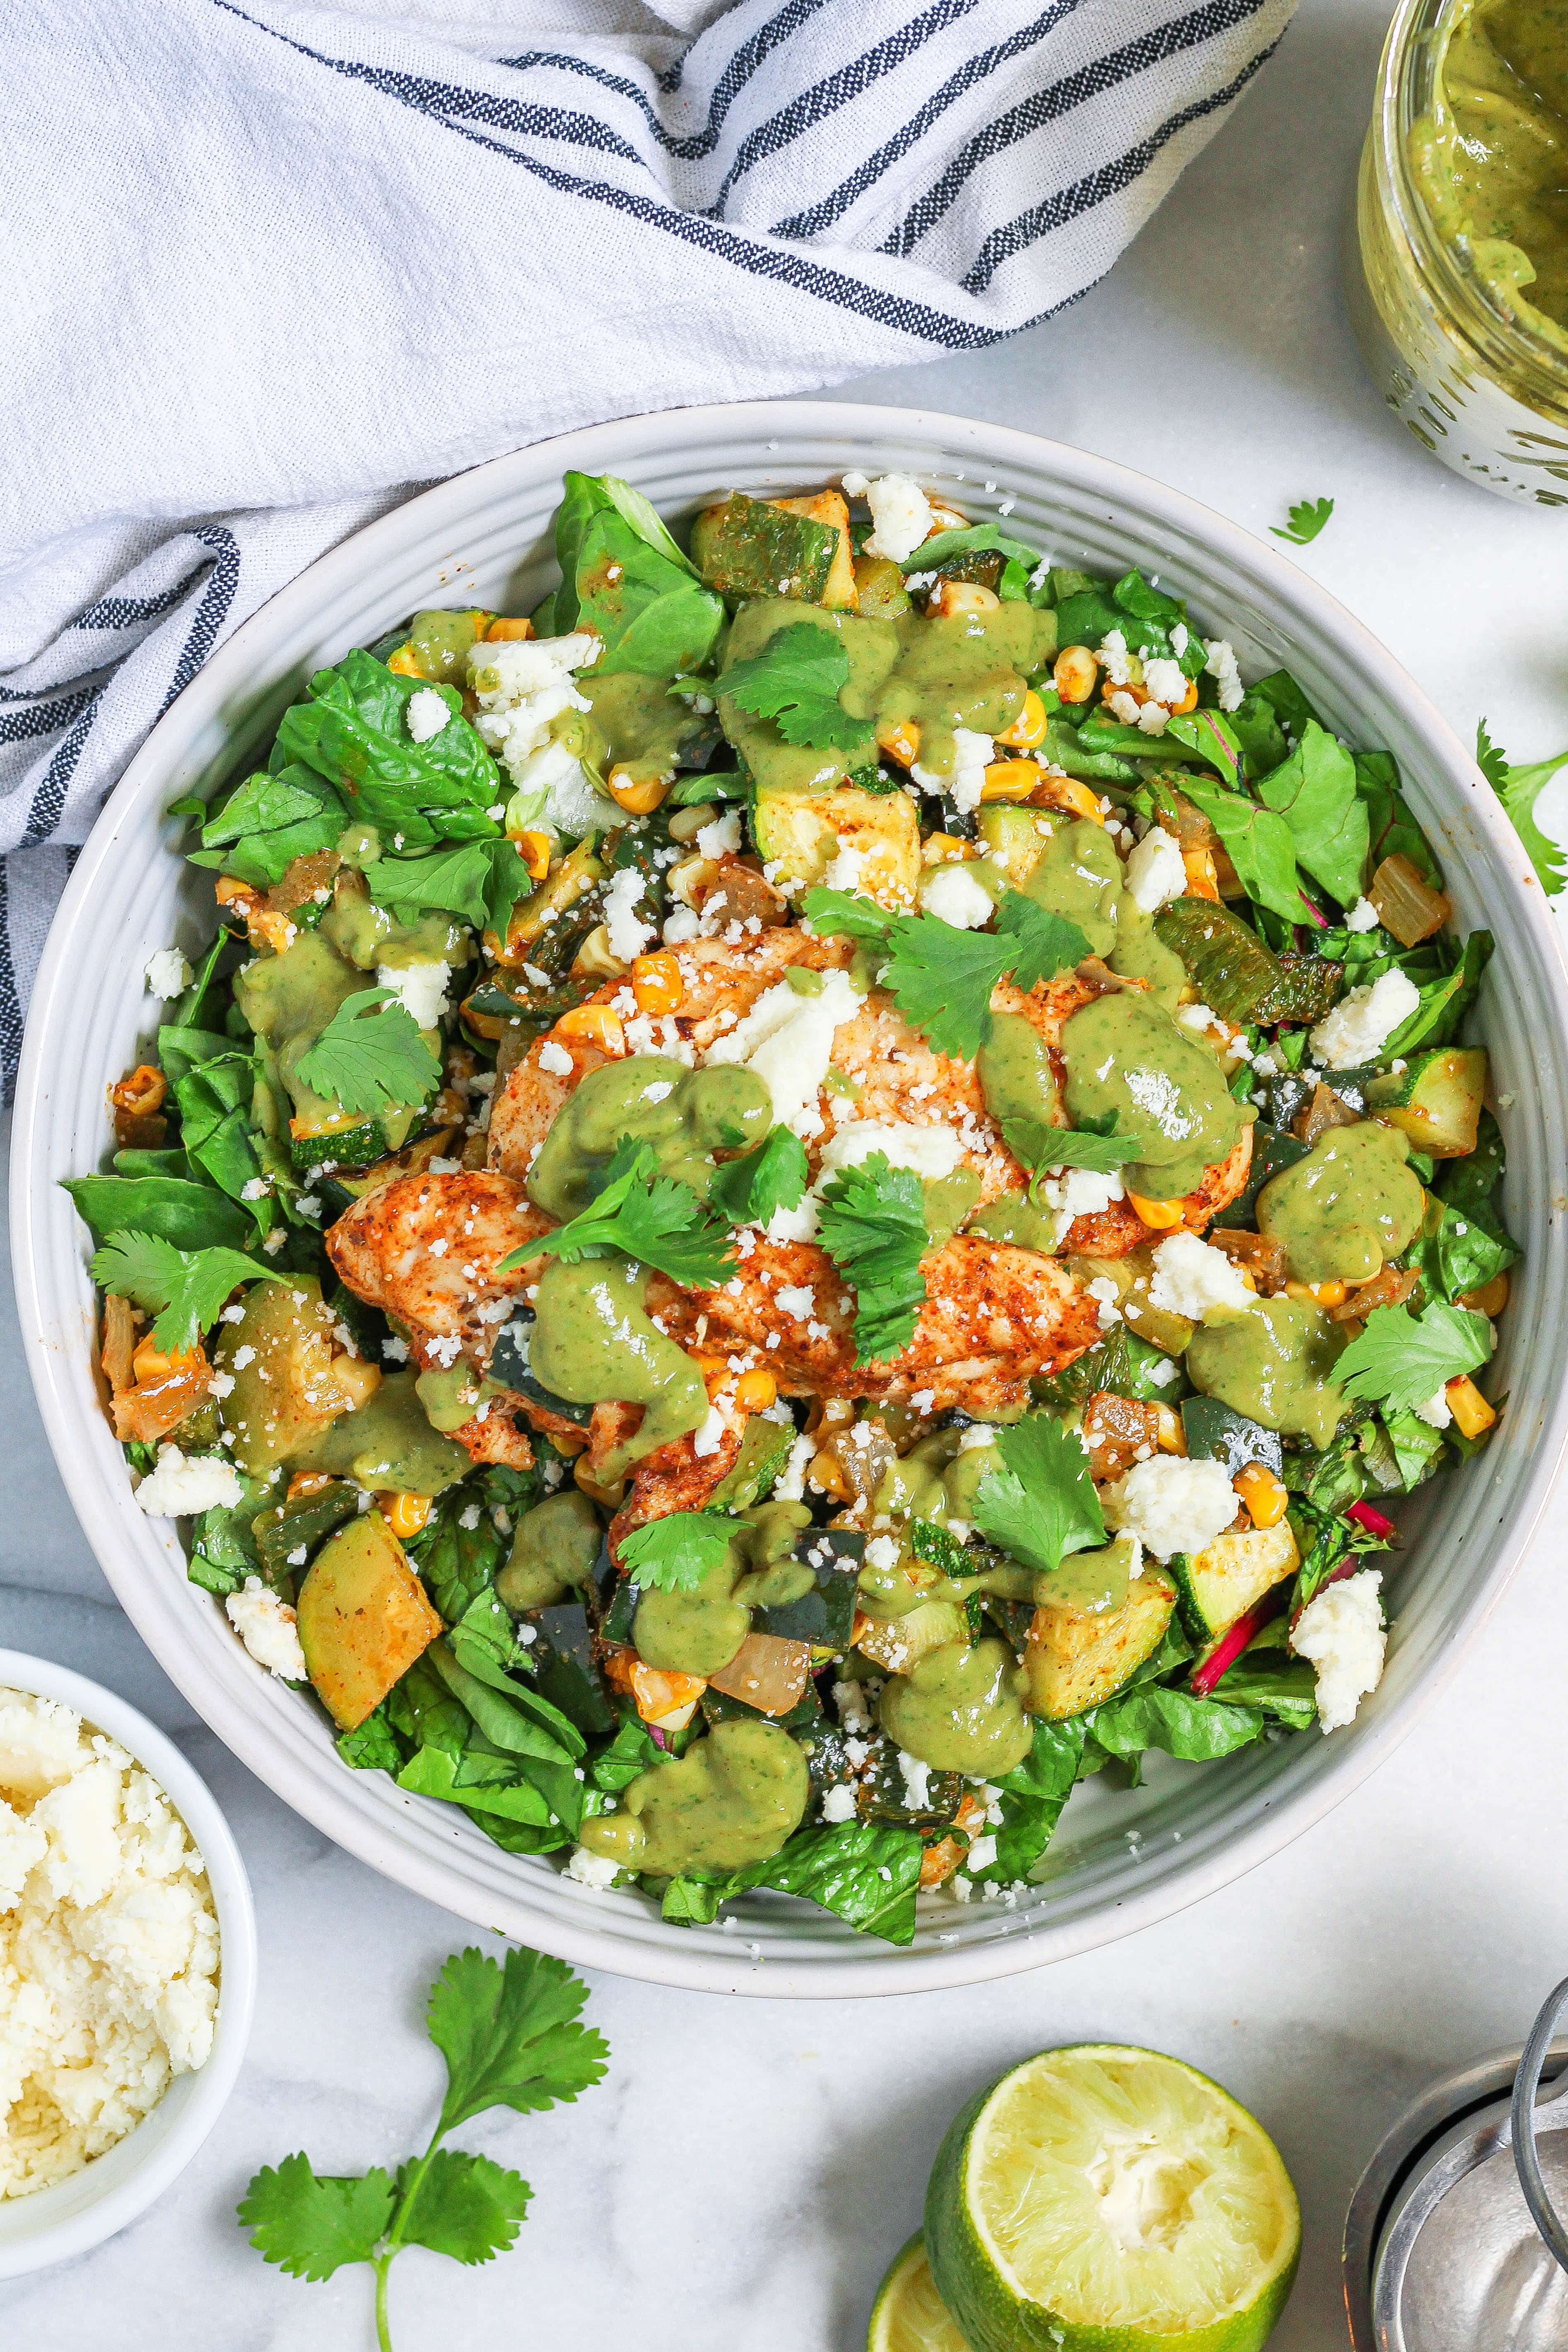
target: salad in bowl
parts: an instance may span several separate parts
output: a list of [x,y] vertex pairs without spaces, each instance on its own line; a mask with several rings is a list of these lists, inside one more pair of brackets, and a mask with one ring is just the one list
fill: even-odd
[[261,1668],[314,1691],[347,1769],[382,1773],[591,1888],[637,1886],[674,1923],[704,1924],[751,1888],[795,1894],[895,1944],[913,1937],[917,1899],[1024,1898],[1079,1780],[1135,1780],[1149,1750],[1195,1762],[1346,1726],[1383,1673],[1387,1504],[1487,1445],[1500,1409],[1482,1391],[1517,1253],[1495,1206],[1504,1162],[1483,1048],[1462,1041],[1491,940],[1454,936],[1442,873],[1386,751],[1341,742],[1286,669],[1250,681],[1157,576],[1089,574],[897,473],[867,468],[801,496],[719,499],[679,542],[644,496],[616,477],[568,473],[554,527],[561,583],[531,614],[433,608],[310,677],[260,771],[175,809],[215,888],[216,934],[198,968],[163,950],[147,973],[165,1009],[153,1050],[112,1087],[112,1166],[68,1186],[93,1236],[108,1403],[146,1511],[189,1520],[189,1566]]

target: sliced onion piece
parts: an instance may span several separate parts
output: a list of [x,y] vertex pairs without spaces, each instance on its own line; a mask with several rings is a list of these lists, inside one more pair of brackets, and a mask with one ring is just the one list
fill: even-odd
[[1434,935],[1449,919],[1453,909],[1447,895],[1429,885],[1409,859],[1397,852],[1383,860],[1374,872],[1369,895],[1383,926],[1408,949]]

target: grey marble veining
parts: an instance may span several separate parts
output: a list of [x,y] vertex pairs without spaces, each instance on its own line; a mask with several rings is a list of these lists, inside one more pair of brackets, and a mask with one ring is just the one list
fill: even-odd
[[[1568,1885],[1542,1858],[1560,1850],[1568,1779],[1568,1596],[1562,1539],[1551,1528],[1453,1684],[1384,1769],[1291,1849],[1200,1906],[1098,1954],[990,1987],[878,2002],[777,2006],[595,1979],[591,2012],[613,2049],[609,2079],[574,2107],[530,2119],[483,2120],[458,2137],[523,2171],[537,2193],[516,2252],[471,2273],[416,2251],[393,2273],[393,2328],[401,2352],[472,2340],[514,2352],[567,2352],[634,2339],[651,2352],[857,2352],[880,2269],[918,2220],[924,2174],[949,2116],[988,2074],[1050,2042],[1103,2037],[1172,2049],[1223,2080],[1276,2135],[1302,2194],[1307,2238],[1300,2284],[1274,2344],[1284,2352],[1343,2344],[1337,2243],[1352,2185],[1384,2124],[1432,2073],[1523,2032],[1541,1996],[1568,1965]],[[991,416],[1114,455],[1261,530],[1298,499],[1333,494],[1334,521],[1299,560],[1387,641],[1469,738],[1483,709],[1517,759],[1568,741],[1568,540],[1559,519],[1508,508],[1454,480],[1398,435],[1360,373],[1337,295],[1338,240],[1387,11],[1385,0],[1307,0],[1278,58],[1112,278],[1062,319],[992,352],[847,385],[843,394]],[[396,2159],[427,2134],[440,2076],[419,2021],[429,1977],[472,1932],[336,1851],[262,1788],[192,1715],[119,1612],[66,1506],[19,1360],[7,1285],[0,1345],[0,1642],[47,1654],[115,1686],[170,1729],[210,1780],[236,1828],[256,1887],[264,1969],[255,2034],[239,2089],[195,2166],[142,2221],[82,2262],[0,2290],[0,2345],[56,2352],[371,2352],[369,2274],[304,2286],[263,2266],[231,2219],[250,2172],[300,2147],[329,2171]]]

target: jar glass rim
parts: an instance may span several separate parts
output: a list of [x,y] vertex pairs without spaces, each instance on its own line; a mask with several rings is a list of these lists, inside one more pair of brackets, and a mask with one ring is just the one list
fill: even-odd
[[1460,251],[1442,237],[1410,166],[1410,135],[1420,119],[1435,112],[1439,66],[1457,19],[1469,13],[1475,0],[1402,0],[1389,27],[1382,60],[1373,124],[1373,142],[1385,205],[1422,278],[1458,331],[1471,344],[1489,373],[1511,381],[1550,406],[1560,406],[1568,394],[1568,360],[1502,307],[1483,285]]

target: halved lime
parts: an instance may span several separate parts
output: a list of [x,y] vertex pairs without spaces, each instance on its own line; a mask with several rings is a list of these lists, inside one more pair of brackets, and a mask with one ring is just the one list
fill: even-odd
[[1252,2116],[1212,2081],[1179,2061],[1152,2052],[1112,2045],[1077,2045],[1045,2053],[1005,2074],[970,2101],[948,2131],[928,2184],[923,2236],[937,2292],[977,2352],[1256,2352],[1277,2323],[1293,2283],[1301,2246],[1299,2202],[1278,2150]]
[[878,2291],[868,2332],[867,2352],[972,2352],[970,2347],[937,2293],[926,2255],[922,2235],[918,2231],[895,2256]]

